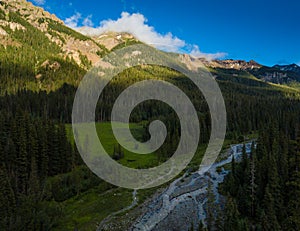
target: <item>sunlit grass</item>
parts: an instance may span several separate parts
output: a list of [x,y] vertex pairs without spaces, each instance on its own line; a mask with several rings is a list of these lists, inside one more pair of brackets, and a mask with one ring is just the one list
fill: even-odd
[[[119,163],[125,166],[132,168],[147,168],[155,166],[159,163],[155,153],[145,154],[139,154],[131,152],[123,148],[124,154],[124,158],[120,159]],[[113,133],[111,125],[108,121],[103,123],[96,123],[96,128],[99,139],[102,145],[108,154],[112,156],[114,151],[114,147],[119,144],[118,143]],[[144,130],[141,124],[130,123],[130,127],[131,131],[134,137],[139,140],[143,134]],[[67,130],[67,134],[72,143],[74,144],[74,138],[71,125],[66,125]],[[123,126],[125,130],[127,125],[119,123],[119,128],[123,129]],[[80,137],[78,138],[84,140],[84,137]],[[90,131],[86,131],[87,134]],[[125,142],[127,140],[122,140]]]

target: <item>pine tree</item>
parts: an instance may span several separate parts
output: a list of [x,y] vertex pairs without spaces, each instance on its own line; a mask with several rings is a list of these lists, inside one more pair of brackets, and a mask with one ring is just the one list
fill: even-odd
[[276,231],[280,230],[280,226],[277,219],[275,209],[275,202],[273,197],[270,191],[269,185],[267,185],[263,202],[263,206],[265,214],[265,216],[267,220],[267,222],[263,227],[264,230],[272,230]]
[[0,229],[3,230],[11,230],[12,223],[14,219],[15,212],[16,206],[14,194],[8,178],[4,164],[0,164],[0,183],[1,181],[0,188]]
[[68,172],[71,170],[72,166],[72,150],[70,145],[67,139],[65,125],[61,124],[60,124],[58,128],[58,134],[59,140],[58,138],[59,154],[61,163],[60,164],[62,168],[61,171],[64,172]]
[[224,226],[223,230],[226,231],[231,231],[233,230],[238,231],[240,227],[239,222],[240,218],[240,214],[238,210],[237,205],[234,199],[230,197],[227,197],[227,199],[225,207],[225,213]]
[[272,196],[272,197],[276,199],[276,203],[274,205],[275,212],[276,214],[280,214],[283,206],[282,198],[281,194],[280,181],[278,174],[277,166],[275,160],[274,154],[270,154],[269,157],[268,172],[268,188],[269,192]]
[[50,122],[47,127],[48,129],[47,134],[48,134],[47,138],[48,144],[47,142],[48,149],[47,147],[48,152],[47,154],[49,158],[48,164],[49,174],[50,176],[54,176],[55,175],[63,172],[62,163],[60,153],[59,139],[57,129],[54,124]]
[[288,191],[287,195],[288,199],[288,210],[287,208],[288,217],[285,222],[288,231],[289,230],[300,230],[300,199],[299,201],[300,195],[300,138],[298,138],[295,142],[291,143],[293,144],[293,148],[291,151],[290,155],[289,168],[289,172],[290,178],[286,185],[288,188],[287,192]]
[[256,164],[257,160],[256,159],[256,153],[255,149],[254,144],[253,142],[251,147],[250,162],[250,187],[249,185],[251,203],[251,217],[254,218],[255,216],[255,210],[256,194],[256,190],[257,186],[256,181]]
[[17,174],[16,185],[19,193],[25,194],[27,193],[28,175],[28,157],[26,145],[26,136],[25,129],[23,126],[23,119],[20,119],[18,125],[19,125],[18,132],[19,132],[17,144],[17,157],[16,164]]
[[48,175],[48,165],[49,159],[48,155],[47,136],[46,132],[48,131],[47,124],[48,123],[44,123],[40,122],[37,124],[38,142],[38,149],[39,151],[37,157],[38,173],[40,180],[40,181],[43,185]]
[[36,162],[36,158],[33,156],[32,155],[31,162],[31,166],[29,178],[28,189],[28,193],[32,198],[35,201],[39,201],[40,197],[40,185],[38,173],[38,168]]
[[207,189],[207,213],[206,218],[207,228],[209,231],[214,230],[215,223],[215,219],[214,219],[216,214],[215,207],[216,207],[215,202],[215,196],[213,190],[213,185],[211,181],[209,179]]

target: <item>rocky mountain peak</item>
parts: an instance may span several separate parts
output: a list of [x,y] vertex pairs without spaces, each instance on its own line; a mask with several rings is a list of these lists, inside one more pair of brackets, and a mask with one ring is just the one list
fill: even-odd
[[298,64],[292,63],[294,64],[286,65],[275,65],[272,67],[280,70],[283,71],[288,71],[300,74],[300,66],[296,65]]
[[23,41],[16,39],[13,33],[17,32],[19,30],[27,31],[27,33],[34,33],[32,29],[28,28],[32,26],[43,33],[49,41],[58,45],[61,49],[60,56],[72,59],[79,65],[86,68],[88,63],[94,64],[100,60],[101,56],[107,52],[106,48],[92,39],[77,32],[65,26],[63,21],[59,19],[53,14],[51,14],[42,8],[35,6],[31,3],[24,0],[2,0],[0,3],[0,36],[2,37],[0,44],[7,46],[21,46]]
[[256,62],[252,60],[248,62],[243,60],[234,60],[230,59],[228,60],[215,60],[214,62],[218,64],[222,68],[229,69],[244,70],[253,69],[257,69],[261,67],[263,65],[261,65]]
[[39,27],[40,23],[38,23],[39,19],[43,18],[47,18],[63,24],[63,21],[56,17],[55,15],[48,12],[43,9],[43,8],[35,6],[32,3],[25,0],[1,0],[0,3],[0,9],[7,13],[10,12],[16,12],[27,19],[30,23],[35,24],[35,26]]

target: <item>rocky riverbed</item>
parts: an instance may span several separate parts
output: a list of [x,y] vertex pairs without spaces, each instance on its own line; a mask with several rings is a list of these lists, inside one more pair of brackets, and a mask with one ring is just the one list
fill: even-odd
[[[227,157],[223,160],[212,165],[208,170],[204,168],[205,170],[195,172],[191,174],[186,174],[172,182],[166,190],[151,201],[148,205],[146,212],[140,217],[137,220],[132,226],[130,230],[135,231],[162,231],[169,230],[188,231],[193,224],[194,229],[197,229],[200,222],[205,224],[206,214],[207,192],[208,183],[211,182],[216,200],[216,202],[220,202],[221,197],[218,191],[218,185],[224,181],[224,177],[229,173],[223,169],[220,171],[216,171],[220,168],[231,162],[233,157],[237,160],[241,159],[243,144],[237,144],[231,146]],[[246,144],[246,152],[251,153],[251,142]]]

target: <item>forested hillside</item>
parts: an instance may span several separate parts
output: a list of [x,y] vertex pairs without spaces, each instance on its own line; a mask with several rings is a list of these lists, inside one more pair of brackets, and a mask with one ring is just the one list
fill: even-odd
[[244,150],[242,162],[237,164],[233,159],[231,166],[232,171],[227,177],[223,186],[221,187],[223,194],[227,196],[227,200],[224,212],[219,218],[224,224],[217,230],[299,230],[300,224],[299,203],[300,190],[299,167],[299,145],[299,125],[290,131],[278,125],[277,121],[272,121],[265,128],[261,129],[257,143],[257,148],[252,147],[252,151],[249,157]]
[[[65,85],[58,90],[50,93],[44,92],[20,91],[13,95],[5,95],[0,98],[1,108],[1,143],[0,147],[2,160],[1,175],[6,182],[3,186],[1,201],[8,211],[3,211],[2,227],[17,228],[27,223],[26,227],[51,227],[59,221],[59,216],[49,208],[57,209],[63,214],[59,206],[61,202],[99,184],[99,180],[85,168],[75,148],[66,137],[64,123],[70,123],[70,116],[73,99],[76,87]],[[273,137],[270,133],[261,138],[258,146],[266,144],[268,148],[261,154],[259,147],[256,155],[261,155],[257,158],[262,170],[269,171],[270,178],[273,174],[284,177],[279,171],[287,172],[284,179],[272,179],[281,182],[277,193],[286,193],[286,179],[297,182],[299,176],[293,170],[300,163],[292,161],[297,157],[295,149],[300,146],[298,142],[294,142],[293,146],[286,147],[285,144],[290,144],[290,140],[297,140],[297,127],[300,123],[299,118],[300,105],[299,94],[296,90],[269,85],[246,77],[230,79],[220,73],[219,83],[225,99],[228,118],[228,127],[227,138],[237,143],[245,134],[254,133],[266,129],[273,124],[272,131],[277,138]],[[209,112],[201,94],[186,78],[175,72],[159,67],[150,66],[146,69],[137,67],[125,71],[108,86],[105,92],[106,97],[99,101],[100,110],[96,112],[98,121],[109,121],[111,108],[115,99],[122,90],[134,82],[158,76],[176,84],[186,92],[198,110],[201,126],[201,144],[207,143],[209,137],[210,123]],[[166,160],[176,147],[180,135],[179,122],[171,109],[162,105],[150,101],[143,104],[134,111],[131,118],[132,122],[150,121],[158,117],[166,122],[169,133],[166,144],[157,151],[158,162]],[[241,182],[241,186],[237,185],[231,196],[244,195],[243,191],[237,190],[241,187],[245,190],[249,187]],[[245,173],[238,173],[236,177],[245,183],[250,175],[248,167]],[[264,163],[270,163],[271,156],[277,164],[275,170],[266,170]],[[72,173],[57,182],[50,177],[68,172]],[[266,185],[260,185],[259,199],[265,197]],[[282,213],[278,219],[279,224],[288,218],[288,213]],[[281,161],[289,161],[290,165],[283,169],[279,170]],[[57,187],[65,190],[57,195]],[[288,191],[295,196],[296,190]],[[230,184],[240,184],[238,180]],[[286,195],[281,198],[293,198]],[[256,220],[261,218],[258,212]],[[290,182],[289,187],[296,187]],[[83,182],[81,177],[88,178]],[[225,191],[230,193],[233,188]],[[130,74],[130,81],[126,78]],[[245,208],[239,211],[246,212]],[[266,173],[260,173],[265,177]],[[259,170],[254,170],[259,174]],[[45,214],[40,217],[40,213]]]
[[[107,215],[125,207],[131,195],[128,190],[117,188],[99,179],[83,163],[74,143],[70,129],[72,106],[76,89],[89,67],[110,51],[139,42],[126,34],[114,47],[107,48],[96,39],[87,37],[66,27],[54,16],[35,7],[23,0],[13,1],[0,1],[0,183],[0,230],[93,230]],[[231,171],[222,187],[222,192],[226,197],[226,207],[208,229],[213,230],[300,230],[299,198],[300,194],[300,138],[300,90],[289,86],[274,84],[291,82],[287,81],[268,81],[259,77],[271,70],[254,63],[239,64],[238,68],[229,61],[214,61],[207,66],[219,84],[225,101],[228,120],[226,136],[228,143],[243,142],[246,135],[258,135],[257,146],[248,158],[245,153],[242,163],[232,163]],[[100,97],[96,111],[97,123],[109,122],[112,108],[115,100],[124,89],[136,82],[147,79],[160,79],[168,81],[182,89],[189,97],[197,110],[201,128],[200,146],[204,148],[209,139],[211,122],[208,107],[201,93],[188,78],[177,72],[168,68],[148,65],[129,68],[114,78]],[[168,159],[177,147],[180,136],[180,124],[174,110],[162,103],[148,101],[138,106],[131,115],[131,121],[136,129],[136,136],[143,141],[150,137],[147,131],[149,122],[158,119],[164,121],[169,132],[165,144],[148,159],[135,159],[134,155],[119,147],[113,138],[103,137],[113,158],[123,163],[139,168],[156,165]],[[298,81],[298,75],[290,70],[275,70],[275,72],[285,74],[294,81]],[[80,215],[83,198],[91,204]],[[154,191],[141,192],[144,197],[140,204]],[[85,43],[89,44],[90,50],[86,49]],[[97,202],[101,207],[92,207]],[[36,12],[36,16],[32,18],[32,12]]]

